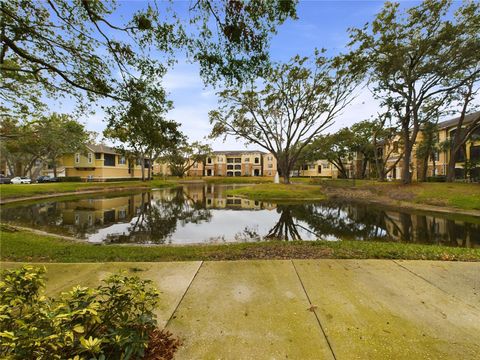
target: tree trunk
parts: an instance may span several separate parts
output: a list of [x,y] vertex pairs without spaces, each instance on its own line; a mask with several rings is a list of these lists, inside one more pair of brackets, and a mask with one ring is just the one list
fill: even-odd
[[421,182],[425,182],[427,178],[428,162],[428,156],[422,159],[421,158],[422,162],[421,170],[419,175],[420,175],[418,180]]
[[447,174],[446,181],[449,182],[453,182],[455,179],[455,165],[456,161],[455,160],[456,156],[455,155],[460,149],[459,145],[458,147],[453,146],[450,148],[449,155],[449,159],[447,169]]
[[145,157],[143,153],[141,155],[141,173],[142,171],[141,177],[142,181],[145,181]]
[[57,176],[57,168],[56,161],[53,165],[53,172],[55,179]]
[[402,130],[402,134],[404,142],[404,153],[402,173],[402,183],[405,184],[409,184],[412,182],[410,170],[410,165],[412,150],[412,145],[410,141],[410,136],[408,127],[403,129]]

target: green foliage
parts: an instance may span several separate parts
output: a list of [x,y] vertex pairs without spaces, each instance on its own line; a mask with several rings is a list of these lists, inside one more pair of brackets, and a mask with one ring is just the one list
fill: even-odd
[[174,63],[179,50],[185,51],[191,60],[199,61],[201,74],[206,81],[213,82],[223,79],[230,81],[244,81],[253,77],[269,64],[268,45],[270,36],[275,33],[276,27],[290,17],[295,18],[296,0],[276,0],[222,1],[198,0],[184,13],[177,12],[170,2],[147,3],[135,12],[125,12],[125,19],[118,21],[112,16],[123,4],[115,0],[101,1],[74,1],[62,0],[40,1],[13,0],[1,2],[0,11],[2,22],[0,61],[2,73],[0,112],[21,118],[38,110],[43,104],[45,97],[56,98],[73,95],[79,102],[80,110],[97,99],[106,97],[119,101],[128,101],[129,97],[122,93],[121,87],[135,79],[138,71],[159,82],[168,67]]
[[45,269],[25,266],[19,269],[3,271],[0,286],[0,306],[1,310],[0,325],[2,342],[0,346],[0,356],[16,359],[132,359],[142,357],[147,346],[150,332],[157,327],[156,317],[153,312],[157,303],[159,294],[150,281],[123,275],[114,275],[108,278],[96,289],[77,286],[70,291],[62,293],[57,299],[48,299],[42,294]]
[[183,177],[195,164],[202,163],[206,160],[207,156],[212,150],[209,145],[196,142],[188,143],[187,139],[185,138],[179,140],[179,144],[175,147],[170,148],[160,160],[167,163],[169,166],[173,176]]

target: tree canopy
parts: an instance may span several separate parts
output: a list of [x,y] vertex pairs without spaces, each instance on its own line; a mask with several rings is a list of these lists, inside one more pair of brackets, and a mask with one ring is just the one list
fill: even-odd
[[[447,16],[452,4],[451,0],[425,0],[421,4],[402,11],[398,3],[385,3],[384,7],[376,16],[373,22],[359,29],[351,29],[352,49],[350,56],[352,70],[366,73],[374,95],[382,101],[382,105],[391,108],[401,127],[404,150],[402,177],[404,183],[409,183],[411,179],[410,166],[412,150],[422,123],[429,121],[436,111],[446,105],[449,95],[478,73],[478,55],[480,48],[478,25],[480,21],[480,5],[476,2],[465,2],[455,13],[452,20]],[[477,69],[469,72],[464,71],[473,67]]]
[[206,81],[215,82],[220,78],[229,81],[242,81],[262,71],[268,63],[268,41],[278,25],[290,17],[295,18],[296,0],[278,0],[265,2],[260,0],[215,2],[208,0],[197,0],[184,15],[177,12],[173,3],[161,2],[150,2],[137,11],[130,13],[124,21],[116,15],[119,7],[117,1],[55,0],[37,1],[13,0],[0,2],[0,34],[1,38],[0,63],[2,78],[0,97],[1,114],[15,116],[35,113],[46,97],[75,96],[84,105],[105,97],[120,101],[128,101],[121,88],[137,77],[138,72],[159,80],[178,55],[178,51],[183,51],[193,61],[199,61],[202,75]]
[[320,52],[316,52],[313,58],[296,56],[286,63],[275,63],[260,82],[256,82],[242,88],[230,87],[220,93],[220,108],[210,112],[210,120],[213,125],[211,137],[233,136],[250,144],[257,144],[274,155],[277,160],[277,166],[287,184],[290,174],[304,147],[323,130],[328,127],[350,101],[356,84],[356,78],[348,70],[340,58],[329,59]]

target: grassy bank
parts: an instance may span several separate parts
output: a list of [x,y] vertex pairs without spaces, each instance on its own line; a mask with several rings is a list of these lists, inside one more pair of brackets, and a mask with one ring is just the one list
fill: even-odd
[[4,231],[1,235],[1,261],[38,262],[78,262],[143,261],[147,262],[162,261],[217,260],[258,259],[327,258],[364,259],[414,259],[435,260],[480,261],[480,249],[456,248],[429,245],[407,244],[380,242],[346,241],[332,242],[325,241],[307,242],[286,242],[238,243],[226,245],[157,246],[96,245],[65,240],[49,236],[39,235],[24,231]]
[[133,189],[138,188],[154,188],[170,186],[174,186],[176,183],[172,181],[156,180],[142,182],[142,181],[109,182],[88,183],[84,182],[47,183],[43,184],[4,184],[0,185],[0,195],[2,199],[22,198],[43,195],[47,195],[59,193],[64,193],[84,191],[90,191],[99,190],[99,191],[120,189],[129,188]]
[[321,200],[325,198],[325,195],[321,187],[313,185],[302,185],[292,184],[288,185],[282,184],[271,184],[258,184],[253,186],[249,186],[236,189],[228,190],[227,195],[239,196],[251,198],[257,200],[283,200],[296,201],[317,200]]
[[462,209],[467,210],[480,210],[480,185],[472,183],[415,183],[408,185],[403,185],[397,182],[382,182],[366,180],[311,180],[311,183],[316,183],[321,185],[325,188],[327,192],[340,192],[338,194],[358,198],[383,197],[392,201],[400,201],[408,203],[429,205]]

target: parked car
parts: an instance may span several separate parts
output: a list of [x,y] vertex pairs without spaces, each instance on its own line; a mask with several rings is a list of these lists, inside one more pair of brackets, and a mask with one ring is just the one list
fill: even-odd
[[11,183],[14,184],[31,184],[31,179],[27,177],[15,177],[11,179]]
[[59,179],[55,177],[45,176],[41,176],[36,179],[37,183],[43,183],[58,182],[59,180]]
[[10,184],[11,182],[11,178],[5,176],[0,174],[0,184]]

